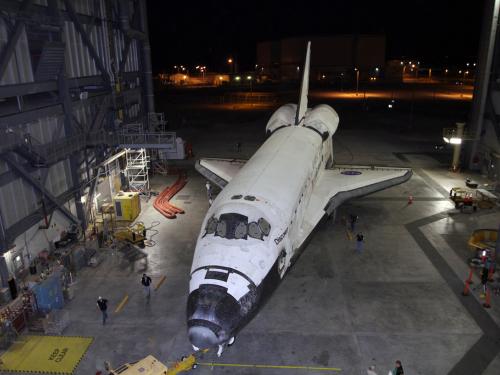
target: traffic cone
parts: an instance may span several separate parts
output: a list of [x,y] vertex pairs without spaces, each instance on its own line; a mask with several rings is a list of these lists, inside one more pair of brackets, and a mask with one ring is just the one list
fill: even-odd
[[491,308],[491,295],[489,287],[486,291],[486,299],[484,303],[483,302],[483,307],[486,308]]
[[494,267],[493,262],[490,266],[488,276],[488,281],[492,282],[493,280],[494,282],[494,276],[493,278],[494,271]]
[[464,288],[462,294],[464,296],[468,296],[470,293],[470,285],[467,281],[467,279],[464,283]]
[[469,275],[465,282],[468,284],[473,284],[473,279],[472,281],[473,273],[473,269],[471,266],[469,270]]

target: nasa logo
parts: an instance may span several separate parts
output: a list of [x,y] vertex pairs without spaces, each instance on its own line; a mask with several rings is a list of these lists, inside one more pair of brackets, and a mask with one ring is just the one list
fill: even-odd
[[283,239],[287,233],[288,232],[288,228],[286,228],[284,232],[278,237],[274,239],[275,244],[278,245]]

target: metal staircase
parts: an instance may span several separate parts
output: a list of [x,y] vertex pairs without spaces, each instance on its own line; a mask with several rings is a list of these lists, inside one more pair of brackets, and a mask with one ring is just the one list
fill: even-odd
[[64,43],[60,42],[46,42],[43,48],[40,59],[37,66],[35,74],[35,81],[42,81],[55,80],[64,68],[65,48]]

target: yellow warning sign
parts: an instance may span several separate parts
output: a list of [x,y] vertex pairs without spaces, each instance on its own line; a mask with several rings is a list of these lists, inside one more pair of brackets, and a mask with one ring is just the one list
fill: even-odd
[[83,357],[92,342],[93,338],[87,337],[55,336],[20,336],[16,342],[1,357],[0,371],[22,372],[27,373],[31,372],[53,374],[71,375],[74,371]]

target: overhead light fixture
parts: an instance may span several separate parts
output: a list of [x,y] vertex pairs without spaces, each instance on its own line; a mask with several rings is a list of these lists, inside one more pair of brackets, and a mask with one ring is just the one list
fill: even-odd
[[446,143],[458,145],[462,143],[462,138],[457,137],[453,137],[447,138],[449,137],[443,137],[443,139]]

